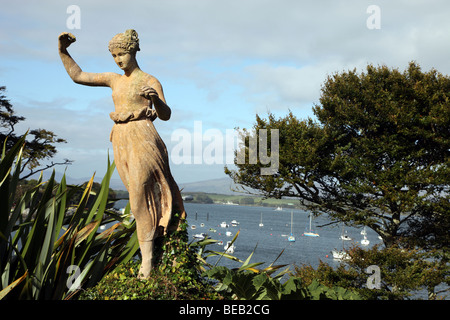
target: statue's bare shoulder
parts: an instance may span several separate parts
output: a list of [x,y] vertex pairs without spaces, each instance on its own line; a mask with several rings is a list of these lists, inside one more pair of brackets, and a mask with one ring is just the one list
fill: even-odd
[[162,86],[160,82],[157,78],[152,75],[145,73],[144,72],[143,80],[144,86],[146,86],[154,89],[157,93],[160,99],[165,102],[165,99]]

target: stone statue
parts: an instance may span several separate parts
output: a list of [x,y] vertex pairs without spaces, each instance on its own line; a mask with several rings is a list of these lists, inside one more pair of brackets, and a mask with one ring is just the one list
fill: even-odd
[[68,74],[75,83],[90,86],[102,86],[111,88],[115,111],[110,113],[110,117],[114,122],[110,137],[113,146],[114,158],[118,172],[129,193],[130,207],[136,221],[137,234],[142,256],[142,262],[139,277],[147,278],[152,268],[154,239],[178,228],[178,222],[170,221],[175,213],[179,213],[179,219],[183,219],[186,215],[179,189],[170,172],[167,149],[152,123],[158,118],[165,121],[170,120],[171,110],[166,103],[161,84],[156,78],[144,72],[139,68],[136,58],[136,52],[140,50],[138,35],[135,30],[130,29],[113,37],[109,43],[109,50],[117,65],[124,71],[123,75],[111,72],[103,73],[89,73],[82,70],[66,50],[77,39],[71,34],[66,32],[59,35],[59,52],[61,59]]

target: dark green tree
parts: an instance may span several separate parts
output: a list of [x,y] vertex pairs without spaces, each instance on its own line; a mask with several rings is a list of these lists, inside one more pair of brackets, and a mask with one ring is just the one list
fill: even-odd
[[[52,159],[57,152],[55,144],[62,143],[66,143],[66,140],[59,138],[51,131],[43,129],[33,129],[28,132],[22,163],[21,172],[22,172],[21,179],[25,179],[39,172],[53,167],[57,165],[69,165],[73,161],[66,159],[62,162],[52,162],[44,164],[44,161]],[[2,148],[6,140],[6,150],[10,150],[13,145],[19,140],[21,135],[16,135],[15,130],[15,125],[25,119],[25,117],[16,115],[12,105],[4,94],[6,90],[6,86],[0,86],[0,141]]]
[[197,196],[196,194],[195,200],[201,203],[206,203],[210,204],[214,202],[213,201],[208,195],[204,194],[198,194]]
[[[446,257],[449,244],[450,210],[450,78],[434,70],[424,73],[416,63],[410,63],[408,68],[403,72],[383,66],[375,67],[370,64],[365,72],[358,74],[356,70],[330,75],[323,85],[319,104],[315,105],[313,109],[317,119],[298,120],[291,112],[286,117],[277,119],[270,113],[267,120],[257,116],[253,130],[247,136],[257,135],[259,129],[279,129],[279,170],[273,175],[260,175],[262,164],[236,163],[237,170],[224,169],[235,182],[249,188],[258,190],[268,197],[298,197],[302,203],[316,214],[327,213],[332,220],[356,227],[367,226],[374,230],[383,238],[385,245],[389,247],[401,241],[405,245],[413,245],[444,250],[440,258]],[[250,143],[244,141],[243,148],[248,156]]]
[[[336,269],[321,261],[316,270],[310,265],[295,266],[294,276],[300,277],[307,286],[315,279],[327,287],[338,286],[357,291],[364,299],[375,300],[396,300],[426,298],[424,290],[428,293],[428,299],[432,300],[445,298],[449,289],[447,280],[447,286],[438,287],[438,285],[446,281],[448,270],[445,265],[436,260],[429,259],[429,254],[417,249],[407,250],[394,246],[388,248],[377,245],[367,249],[356,246],[351,247],[348,252],[351,257],[345,264],[340,264]],[[378,267],[376,272],[368,268]],[[377,277],[378,283],[376,283],[375,277]]]

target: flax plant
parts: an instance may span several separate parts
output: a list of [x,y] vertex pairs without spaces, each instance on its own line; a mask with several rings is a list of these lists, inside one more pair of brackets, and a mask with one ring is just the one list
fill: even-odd
[[[8,152],[4,144],[0,166],[0,299],[28,299],[32,300],[53,299],[71,299],[81,290],[95,285],[109,271],[133,258],[139,248],[135,231],[135,225],[107,207],[111,200],[108,198],[109,182],[116,165],[108,159],[107,171],[102,181],[100,190],[97,194],[92,189],[95,174],[84,186],[69,186],[64,175],[59,184],[55,180],[55,171],[47,181],[43,181],[42,173],[36,185],[27,191],[20,197],[16,197],[16,191],[19,179],[23,149],[26,142],[24,135]],[[82,195],[79,201],[73,204],[75,194],[81,191]]]

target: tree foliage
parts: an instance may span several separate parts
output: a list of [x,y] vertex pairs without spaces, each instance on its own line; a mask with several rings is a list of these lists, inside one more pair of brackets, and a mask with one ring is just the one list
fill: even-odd
[[[448,280],[444,280],[448,275],[448,268],[437,260],[429,259],[433,255],[416,249],[406,250],[397,246],[392,246],[388,248],[376,245],[369,249],[364,249],[354,244],[347,252],[351,258],[345,264],[341,264],[335,269],[321,261],[316,269],[309,265],[296,266],[293,275],[302,279],[307,286],[315,280],[326,286],[340,286],[356,292],[364,299],[373,300],[382,300],[417,299],[442,299],[448,293]],[[369,287],[368,282],[373,282],[373,274],[367,270],[372,266],[379,267],[379,287]],[[443,282],[447,284],[436,291],[437,286]]]
[[[21,179],[25,179],[36,173],[58,165],[67,165],[71,163],[71,160],[66,159],[62,162],[51,162],[43,165],[44,161],[52,159],[57,152],[55,144],[66,143],[66,140],[59,138],[51,131],[44,129],[34,129],[29,131],[27,136],[32,138],[26,143],[23,153],[21,172],[22,174],[27,169],[26,173],[21,175]],[[9,150],[17,143],[21,136],[17,136],[15,132],[15,125],[25,120],[25,117],[16,115],[13,106],[4,94],[6,90],[6,86],[0,86],[0,143],[3,145],[6,140],[6,149]]]
[[[257,134],[259,129],[279,129],[279,171],[270,176],[259,175],[262,164],[240,164],[236,162],[237,170],[224,169],[236,182],[246,187],[261,191],[268,197],[297,197],[304,205],[317,214],[326,213],[335,221],[358,227],[367,225],[381,235],[386,245],[390,246],[400,239],[414,241],[416,245],[446,249],[449,243],[450,211],[449,191],[450,183],[450,78],[432,70],[424,73],[416,63],[410,63],[409,67],[403,72],[383,66],[375,67],[370,64],[365,72],[358,74],[356,70],[334,74],[328,77],[323,86],[319,104],[313,108],[317,121],[311,119],[299,120],[290,112],[287,116],[277,119],[270,113],[267,120],[257,116],[253,134]],[[247,155],[249,151],[248,141],[243,146]]]

